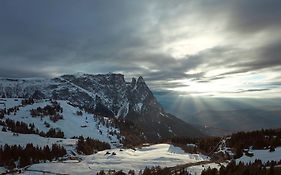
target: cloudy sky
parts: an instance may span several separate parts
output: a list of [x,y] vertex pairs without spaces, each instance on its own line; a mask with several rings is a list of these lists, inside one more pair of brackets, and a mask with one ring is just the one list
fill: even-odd
[[101,1],[51,0],[47,1],[39,0],[12,0],[1,0],[0,5],[0,77],[50,77],[68,73],[82,72],[89,73],[99,73],[116,72],[125,74],[128,79],[134,76],[143,76],[151,88],[157,92],[175,92],[182,95],[201,96],[246,97],[281,97],[281,1],[275,0],[183,0],[172,1],[158,0],[137,1],[127,0]]

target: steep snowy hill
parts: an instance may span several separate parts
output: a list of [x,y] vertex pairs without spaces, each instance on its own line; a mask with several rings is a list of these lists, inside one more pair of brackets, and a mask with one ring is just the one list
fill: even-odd
[[56,78],[50,79],[0,79],[0,96],[7,98],[21,98],[48,99],[52,99],[70,102],[72,106],[76,106],[82,108],[90,113],[98,114],[105,117],[123,119],[132,122],[142,130],[143,134],[147,139],[151,140],[164,138],[172,136],[180,136],[199,137],[203,135],[198,129],[165,112],[148,87],[141,76],[137,79],[133,78],[131,82],[126,82],[123,74],[108,74],[91,75],[89,74],[64,75]]

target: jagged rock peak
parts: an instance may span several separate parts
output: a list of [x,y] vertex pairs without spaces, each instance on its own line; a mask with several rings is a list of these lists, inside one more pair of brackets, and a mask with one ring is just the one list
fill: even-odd
[[137,84],[141,83],[145,83],[145,82],[142,76],[140,76],[137,81]]
[[143,92],[145,92],[145,91],[151,95],[152,95],[152,93],[147,85],[144,80],[142,76],[140,76],[137,80],[136,87],[137,89]]

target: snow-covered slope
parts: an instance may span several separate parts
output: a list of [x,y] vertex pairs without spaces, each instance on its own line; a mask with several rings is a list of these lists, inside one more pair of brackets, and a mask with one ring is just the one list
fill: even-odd
[[252,155],[254,156],[250,157],[244,154],[242,157],[236,160],[237,163],[241,162],[248,163],[252,162],[252,163],[257,159],[261,160],[264,164],[265,163],[268,161],[280,161],[281,159],[281,147],[277,147],[276,149],[275,147],[275,151],[271,152],[267,149],[263,150],[250,150],[250,152],[254,154]]
[[[134,149],[123,149],[125,150],[117,149],[105,150],[93,155],[85,156],[83,161],[74,163],[67,162],[63,163],[62,162],[52,163],[44,163],[32,165],[28,170],[40,170],[53,172],[57,173],[76,174],[95,174],[101,170],[122,170],[126,171],[133,170],[138,171],[143,169],[146,167],[156,166],[159,165],[163,167],[169,167],[186,163],[198,162],[200,161],[209,160],[209,158],[205,156],[198,154],[191,154],[185,153],[182,149],[169,144],[159,144],[146,147]],[[27,171],[23,174],[32,174],[32,171]],[[113,152],[117,155],[112,154]],[[110,154],[105,154],[108,152]]]
[[[77,115],[77,111],[80,111],[80,109],[71,105],[66,101],[62,100],[57,100],[58,104],[62,107],[62,111],[60,114],[64,118],[55,122],[51,121],[49,116],[35,117],[31,117],[31,110],[39,107],[43,108],[48,105],[52,105],[50,100],[38,100],[33,104],[24,106],[20,106],[21,101],[22,99],[15,98],[3,99],[2,97],[1,101],[8,108],[19,106],[19,110],[6,115],[2,120],[9,119],[22,122],[29,124],[34,124],[36,128],[40,131],[47,132],[51,128],[59,129],[64,132],[64,137],[67,138],[83,136],[84,137],[90,137],[102,141],[110,143],[112,146],[116,146],[120,145],[120,132],[117,128],[113,127],[110,122],[107,118],[103,118],[103,123],[100,118],[92,114],[82,111],[82,115]],[[46,123],[49,124],[49,127],[46,126]]]
[[76,145],[77,139],[71,139],[53,138],[48,138],[42,137],[38,135],[32,134],[21,134],[15,135],[11,132],[4,132],[0,131],[0,145],[2,145],[2,146],[6,144],[11,145],[20,145],[24,148],[27,144],[31,143],[34,145],[41,147],[43,147],[47,145],[50,146],[52,146],[52,144],[58,144],[64,146],[64,147],[68,146],[72,146],[74,147]]

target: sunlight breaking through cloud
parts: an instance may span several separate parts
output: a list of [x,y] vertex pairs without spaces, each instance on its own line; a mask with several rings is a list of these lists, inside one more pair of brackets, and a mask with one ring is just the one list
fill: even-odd
[[165,91],[170,90],[192,95],[251,97],[280,96],[281,46],[281,21],[280,2],[271,0],[267,1],[258,0],[242,1],[224,1],[220,0],[208,1],[201,0],[181,1],[176,2],[172,1],[116,1],[112,2],[94,1],[86,1],[79,3],[73,0],[56,2],[51,1],[41,2],[29,0],[33,3],[2,1],[0,8],[0,20],[2,24],[0,30],[0,64],[0,73],[2,77],[12,77],[55,76],[67,73],[83,72],[88,73],[104,73],[111,72],[124,73],[129,80],[133,76],[143,76],[148,84],[155,91]]

